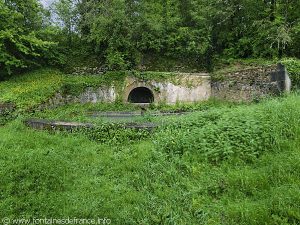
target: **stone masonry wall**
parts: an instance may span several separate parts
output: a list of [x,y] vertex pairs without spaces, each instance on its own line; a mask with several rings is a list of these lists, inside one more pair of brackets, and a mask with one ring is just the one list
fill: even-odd
[[194,102],[206,100],[210,97],[211,93],[210,76],[207,74],[184,74],[177,74],[175,83],[171,81],[161,81],[149,80],[145,81],[134,77],[127,77],[125,80],[123,90],[117,92],[114,86],[93,87],[89,87],[77,96],[71,95],[65,95],[61,93],[57,93],[44,104],[40,106],[41,109],[46,108],[52,108],[71,103],[91,103],[108,102],[110,103],[116,101],[119,96],[125,103],[128,102],[128,94],[134,89],[138,87],[145,87],[151,90],[154,96],[154,103],[162,102],[168,104],[174,104],[177,102]]
[[191,74],[178,73],[174,78],[175,82],[166,80],[162,81],[148,80],[143,80],[133,77],[127,77],[124,84],[123,90],[117,91],[114,86],[102,87],[87,87],[82,93],[77,96],[69,95],[65,95],[58,93],[46,103],[40,106],[40,108],[50,108],[71,103],[86,103],[113,102],[117,99],[123,99],[124,103],[128,101],[128,96],[133,89],[140,87],[146,87],[154,94],[154,103],[162,102],[168,104],[173,104],[177,102],[197,102],[209,99],[211,96],[219,99],[242,102],[243,101],[251,101],[280,93],[289,87],[289,77],[284,67],[274,65],[272,66],[265,66],[241,70],[224,74],[224,79],[211,79],[210,75],[205,73]]
[[99,87],[95,88],[91,87],[87,87],[82,93],[77,96],[71,95],[65,95],[60,92],[57,93],[51,98],[46,102],[39,107],[40,109],[49,108],[53,108],[64,105],[74,103],[83,103],[81,104],[87,103],[108,102],[113,102],[117,99],[115,88],[113,87]]
[[203,101],[208,99],[211,95],[211,85],[210,76],[205,73],[178,73],[176,77],[175,76],[172,82],[167,80],[163,81],[149,80],[145,81],[137,79],[133,77],[127,77],[125,83],[125,89],[123,95],[123,101],[127,103],[129,93],[135,88],[140,87],[145,87],[149,89],[153,92],[154,98],[154,103],[158,103],[162,102],[168,104],[175,104],[176,102],[180,102],[189,103]]
[[239,71],[234,72],[230,72],[224,75],[224,80],[218,81],[212,81],[212,96],[216,98],[221,99],[235,101],[250,101],[261,98],[276,94],[279,92],[278,87],[278,81],[271,81],[271,74],[277,70],[275,65],[273,66],[268,66],[246,69]]

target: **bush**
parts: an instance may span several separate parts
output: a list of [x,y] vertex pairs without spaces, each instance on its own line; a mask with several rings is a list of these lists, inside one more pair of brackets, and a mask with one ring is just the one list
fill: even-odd
[[119,144],[123,145],[123,144],[137,141],[145,139],[150,136],[149,135],[149,131],[143,130],[130,129],[124,128],[125,127],[121,124],[108,123],[104,123],[102,124],[97,126],[93,128],[83,129],[85,130],[79,130],[79,133],[82,133],[86,135],[89,139],[94,140],[98,142],[108,144],[115,145]]
[[156,142],[157,149],[162,149],[170,155],[180,155],[191,154],[212,162],[219,162],[225,159],[234,158],[239,158],[246,161],[255,159],[265,152],[278,148],[278,139],[291,138],[295,137],[295,131],[300,124],[300,109],[295,109],[295,105],[300,104],[299,99],[291,97],[280,102],[275,100],[258,106],[246,106],[238,107],[234,110],[216,109],[212,111],[197,113],[188,117],[179,124],[172,123],[165,128],[156,136],[157,140]]

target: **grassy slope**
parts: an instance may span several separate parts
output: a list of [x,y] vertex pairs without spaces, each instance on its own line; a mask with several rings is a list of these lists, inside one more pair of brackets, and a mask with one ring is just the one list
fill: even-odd
[[[78,218],[105,217],[112,219],[114,224],[221,224],[296,224],[300,222],[300,176],[299,103],[299,96],[263,103],[261,107],[270,110],[281,120],[288,113],[287,121],[296,123],[291,127],[293,136],[279,138],[281,130],[276,130],[277,143],[275,149],[266,149],[255,159],[250,162],[239,157],[234,157],[223,160],[217,164],[208,161],[200,155],[188,151],[181,155],[171,154],[162,148],[157,148],[154,138],[134,143],[126,142],[109,145],[96,143],[81,135],[69,135],[62,133],[37,132],[26,128],[17,120],[1,128],[0,157],[0,178],[0,217],[8,216],[15,217],[23,216],[28,217],[61,217],[74,216]],[[248,113],[256,112],[257,106],[239,106],[235,115],[240,116],[239,110],[246,108]],[[196,123],[194,115],[182,119],[182,123]],[[191,144],[195,141],[191,138]]]
[[52,96],[57,91],[61,88],[63,81],[63,77],[61,73],[57,71],[53,70],[41,70],[15,77],[7,81],[0,83],[0,102],[11,102],[16,104],[18,108],[25,109],[30,108],[36,105],[45,101]]
[[44,69],[14,77],[7,81],[0,83],[0,102],[11,102],[16,104],[18,109],[22,111],[25,110],[29,110],[46,101],[53,96],[56,92],[60,91],[67,94],[78,94],[82,92],[85,87],[89,87],[105,85],[117,84],[122,83],[125,73],[121,72],[110,72],[103,76],[70,76],[63,74],[57,70],[49,69]]
[[[104,136],[102,144],[90,140],[83,133],[74,134],[39,132],[24,127],[19,118],[0,128],[0,217],[33,217],[40,218],[47,217],[62,218],[69,217],[86,218],[103,217],[110,218],[114,224],[300,224],[300,218],[300,106],[300,96],[290,96],[282,99],[267,101],[258,105],[221,107],[221,106],[211,108],[210,104],[197,106],[196,109],[206,110],[184,117],[170,118],[169,125],[163,128],[155,134],[144,139],[133,142],[125,139],[111,140],[110,136]],[[1,91],[0,98],[13,100],[21,107],[30,107],[45,99],[65,82],[60,80],[61,74],[53,75],[53,71],[48,71],[46,82],[40,79],[40,75],[32,75],[0,84]],[[83,118],[84,107],[71,106],[55,111],[32,115],[41,115],[51,118],[62,118],[66,115],[79,114],[73,117],[77,119]],[[99,105],[95,109],[110,109],[109,106]],[[72,84],[76,83],[80,86],[82,80],[70,81]],[[125,110],[120,106],[114,106],[116,110]],[[266,140],[261,143],[261,136]],[[251,121],[246,124],[245,119]]]

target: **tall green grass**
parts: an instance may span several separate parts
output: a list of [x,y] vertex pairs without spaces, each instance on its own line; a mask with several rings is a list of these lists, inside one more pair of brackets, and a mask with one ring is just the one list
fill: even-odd
[[258,157],[265,152],[277,150],[279,145],[280,140],[287,140],[295,138],[299,129],[300,121],[300,98],[297,96],[291,96],[287,98],[268,101],[262,104],[223,109],[215,109],[204,112],[196,113],[180,121],[175,120],[162,129],[162,131],[157,134],[155,142],[158,150],[163,150],[171,155],[177,154],[182,155],[187,154],[191,154],[202,159],[217,162],[230,158],[241,158],[245,160],[252,160]]
[[290,96],[285,98],[272,100],[256,105],[214,109],[203,112],[197,112],[185,117],[170,118],[163,128],[155,135],[144,140],[132,142],[119,140],[119,145],[108,141],[103,144],[91,140],[83,134],[68,134],[61,132],[53,132],[35,131],[25,127],[19,119],[15,120],[0,128],[0,219],[4,217],[15,218],[41,218],[45,217],[62,218],[72,217],[81,218],[90,218],[105,217],[111,219],[112,224],[244,224],[256,225],[269,224],[300,224],[300,145],[299,96]]

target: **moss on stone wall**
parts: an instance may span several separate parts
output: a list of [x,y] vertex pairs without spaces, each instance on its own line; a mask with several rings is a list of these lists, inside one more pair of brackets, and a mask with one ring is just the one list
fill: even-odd
[[83,92],[84,92],[86,88],[90,87],[94,87],[95,88],[105,86],[105,87],[109,86],[113,86],[115,87],[117,91],[121,91],[124,85],[125,78],[126,76],[126,72],[122,71],[117,71],[119,72],[108,72],[104,74],[98,75],[68,75],[64,77],[64,84],[62,88],[62,93],[66,95],[72,95],[77,96]]
[[[193,88],[198,86],[202,84],[204,81],[200,76],[193,76],[194,74],[183,73],[165,72],[156,72],[150,71],[144,72],[134,71],[130,71],[125,74],[128,76],[130,76],[146,82],[149,81],[164,82],[168,82],[178,86],[181,86],[189,88]],[[192,78],[188,78],[189,75]]]
[[168,72],[158,72],[148,71],[144,72],[136,71],[129,71],[125,74],[128,76],[131,76],[144,81],[148,81],[152,80],[159,81],[165,81],[172,80],[176,75],[176,73]]

